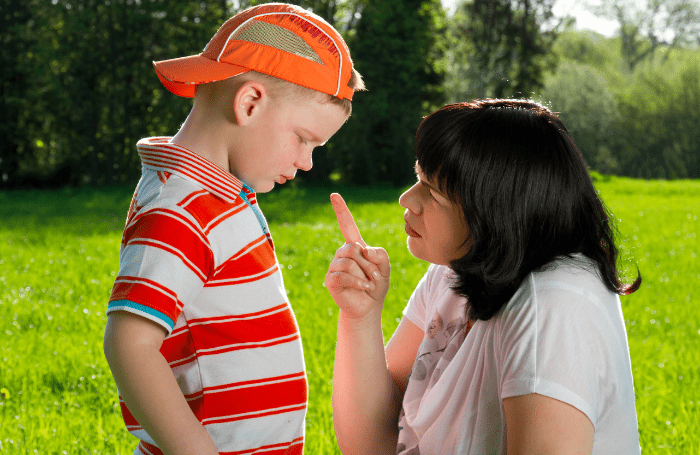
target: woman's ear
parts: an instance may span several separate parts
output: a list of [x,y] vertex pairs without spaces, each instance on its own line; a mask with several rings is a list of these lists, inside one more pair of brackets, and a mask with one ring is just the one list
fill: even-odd
[[256,119],[266,106],[269,99],[264,85],[256,81],[247,81],[240,86],[236,92],[233,100],[234,104],[233,109],[237,124],[241,126],[247,125]]

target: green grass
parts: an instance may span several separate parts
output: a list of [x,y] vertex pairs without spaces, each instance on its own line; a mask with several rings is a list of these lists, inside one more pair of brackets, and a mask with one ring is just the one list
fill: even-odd
[[[113,379],[101,352],[106,304],[118,266],[119,240],[133,188],[101,190],[24,191],[0,193],[0,388],[0,451],[4,454],[131,454],[136,440],[123,428]],[[700,294],[700,242],[697,237],[700,224],[700,181],[650,182],[613,178],[596,184],[618,221],[622,261],[628,277],[634,275],[638,265],[644,281],[639,292],[622,299],[630,344],[641,442],[645,454],[700,454],[700,312],[693,307]],[[396,204],[400,191],[389,189],[336,188],[278,190],[259,197],[272,231],[289,294],[301,328],[310,385],[306,454],[338,454],[332,427],[330,398],[337,309],[322,284],[332,254],[343,243],[327,198],[331,191],[341,192],[346,199],[368,244],[385,246],[392,260],[392,286],[384,311],[384,333],[388,337],[396,327],[406,300],[428,266],[406,251],[401,208]]]

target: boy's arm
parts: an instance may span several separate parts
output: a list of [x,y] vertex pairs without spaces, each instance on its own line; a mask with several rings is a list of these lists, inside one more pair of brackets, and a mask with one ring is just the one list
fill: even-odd
[[195,454],[216,455],[218,452],[210,436],[192,412],[177,383],[169,365],[159,350],[166,335],[165,329],[144,317],[123,311],[109,313],[104,338],[104,352],[121,395],[129,410],[166,455]]

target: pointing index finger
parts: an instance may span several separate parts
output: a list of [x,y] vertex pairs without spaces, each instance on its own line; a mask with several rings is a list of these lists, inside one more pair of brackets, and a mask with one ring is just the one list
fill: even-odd
[[335,212],[341,232],[347,244],[348,243],[358,243],[363,247],[367,246],[362,237],[346,204],[341,195],[337,193],[333,193],[331,196],[331,202]]

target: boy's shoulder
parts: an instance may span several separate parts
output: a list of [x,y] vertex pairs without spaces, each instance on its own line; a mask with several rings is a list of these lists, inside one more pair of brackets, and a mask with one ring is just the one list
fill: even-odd
[[171,173],[144,169],[141,180],[134,195],[130,209],[129,218],[141,217],[147,214],[181,218],[204,233],[212,222],[224,214],[245,206],[245,202],[240,196],[232,201],[226,201],[215,195],[194,182]]

